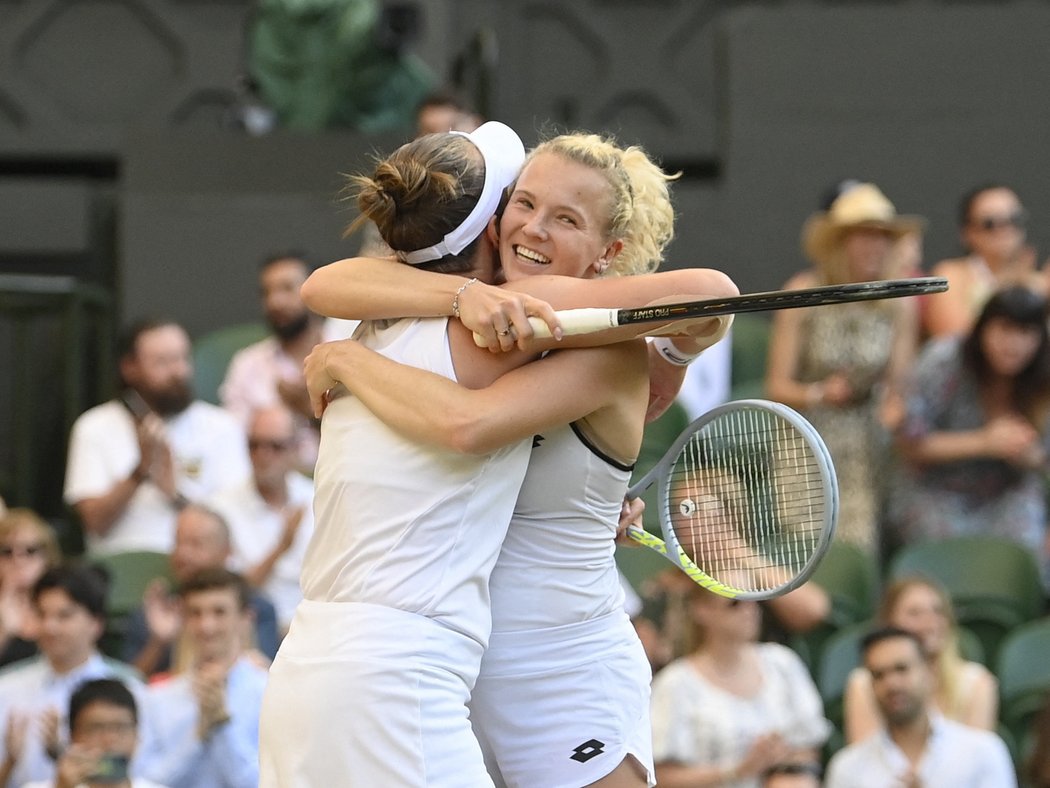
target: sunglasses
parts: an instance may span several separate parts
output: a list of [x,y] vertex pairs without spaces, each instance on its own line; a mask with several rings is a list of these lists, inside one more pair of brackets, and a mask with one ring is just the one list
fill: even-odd
[[25,557],[32,557],[43,554],[45,549],[44,545],[40,544],[35,544],[24,547],[0,546],[0,558]]
[[1026,226],[1027,220],[1027,214],[1023,211],[1019,211],[1005,216],[989,216],[979,217],[971,220],[970,225],[982,231],[987,232],[1002,228],[1011,227],[1022,229]]
[[256,451],[265,448],[275,452],[280,452],[289,448],[291,441],[284,441],[260,439],[251,438],[248,442],[249,451]]

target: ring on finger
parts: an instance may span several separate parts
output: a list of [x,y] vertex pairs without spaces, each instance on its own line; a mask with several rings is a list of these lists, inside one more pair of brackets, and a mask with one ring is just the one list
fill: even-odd
[[508,326],[508,328],[496,331],[499,336],[506,336],[510,335],[511,331],[511,330]]

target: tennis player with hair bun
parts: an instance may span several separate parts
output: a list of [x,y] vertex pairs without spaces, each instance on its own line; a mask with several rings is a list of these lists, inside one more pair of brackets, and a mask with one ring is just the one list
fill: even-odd
[[[331,388],[337,393],[325,412],[321,439],[348,401],[368,408],[398,435],[469,459],[524,442],[532,449],[509,528],[491,512],[462,511],[464,531],[446,527],[444,541],[398,543],[398,551],[433,550],[436,544],[490,539],[496,533],[504,541],[490,579],[493,627],[469,708],[495,784],[513,786],[644,786],[653,784],[649,715],[650,666],[625,612],[613,544],[626,488],[641,441],[649,395],[649,356],[634,327],[564,341],[620,341],[616,344],[553,352],[482,386],[397,362],[392,354],[369,348],[368,335],[318,346],[307,360],[307,381],[319,412]],[[565,135],[544,143],[531,153],[499,222],[487,235],[499,249],[507,284],[559,306],[640,306],[659,300],[735,295],[736,289],[722,273],[703,269],[625,277],[655,269],[672,234],[673,216],[665,176],[639,148],[622,149],[596,135]],[[315,311],[372,319],[407,314],[459,313],[463,322],[504,349],[522,346],[494,357],[535,356],[535,349],[552,346],[530,340],[525,314],[538,307],[527,298],[388,261],[353,260],[317,271],[304,288],[304,298]],[[674,356],[709,345],[723,334],[728,321],[710,320],[696,326],[700,340],[685,337],[674,346]],[[366,214],[388,161],[379,167],[374,185],[364,184],[359,200]],[[354,435],[328,435],[346,456],[354,453]],[[399,473],[389,484],[412,486],[411,473]],[[429,256],[401,254],[402,261],[417,265]],[[460,608],[462,618],[483,610]]]

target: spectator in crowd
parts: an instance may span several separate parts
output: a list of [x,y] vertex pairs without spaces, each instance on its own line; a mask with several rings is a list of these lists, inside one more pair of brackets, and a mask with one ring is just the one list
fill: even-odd
[[[896,627],[913,633],[920,641],[929,666],[933,683],[931,695],[934,706],[943,716],[964,724],[988,730],[995,730],[998,718],[998,683],[993,674],[981,664],[964,660],[959,651],[958,634],[950,599],[946,591],[935,581],[911,575],[894,581],[884,591],[878,618],[881,625]],[[863,668],[857,668],[850,675],[844,697],[845,738],[848,743],[858,742],[877,732],[883,725],[870,674]]]
[[222,405],[235,416],[246,430],[252,414],[257,408],[283,404],[296,414],[296,438],[297,466],[305,472],[312,473],[317,454],[319,434],[313,415],[303,375],[303,360],[318,342],[348,337],[356,323],[345,321],[328,321],[307,309],[300,296],[300,288],[312,270],[301,253],[286,252],[273,255],[265,259],[259,269],[259,290],[262,309],[272,335],[238,351],[232,358],[219,392]]
[[37,622],[32,608],[31,591],[44,572],[59,563],[61,556],[54,530],[32,510],[16,507],[0,515],[0,666],[36,655]]
[[[647,650],[654,672],[663,667],[669,660],[687,655],[695,645],[694,628],[690,611],[690,598],[697,584],[677,568],[669,568],[654,575],[642,584],[642,610],[632,618]],[[811,579],[790,592],[759,603],[763,610],[761,639],[785,643],[794,635],[809,632],[825,621],[831,611],[831,601],[827,591]]]
[[233,488],[219,493],[209,503],[229,523],[233,547],[233,567],[242,572],[252,586],[262,591],[275,605],[281,632],[286,631],[296,607],[302,597],[299,580],[303,557],[313,529],[313,482],[295,469],[295,416],[282,404],[258,409],[250,420],[248,442],[253,471],[252,478]]
[[184,610],[185,634],[191,659],[188,669],[148,688],[156,739],[155,749],[143,755],[144,774],[173,788],[257,788],[259,781],[258,756],[258,725],[267,672],[248,656],[243,634],[251,627],[250,588],[241,576],[224,569],[204,569],[181,582],[178,593]]
[[[172,670],[175,645],[182,628],[182,619],[177,598],[172,595],[165,580],[157,580],[145,591],[142,608],[130,614],[123,644],[123,657],[146,677]],[[231,557],[231,539],[228,525],[219,513],[199,505],[189,505],[179,513],[176,525],[175,546],[171,554],[171,576],[178,585],[201,570],[225,568]],[[278,639],[275,609],[269,600],[256,591],[250,598],[253,617],[254,644],[267,659],[272,659],[277,650]]]
[[1045,529],[1047,514],[1044,474],[1050,430],[1050,346],[1045,299],[1023,286],[1013,286],[996,293],[985,306],[976,324],[966,336],[950,336],[928,343],[915,366],[907,400],[905,419],[896,437],[904,462],[888,505],[896,537],[904,542],[961,535],[986,534],[1009,538],[1029,547],[1045,568],[1046,562]]
[[931,274],[947,278],[950,287],[946,292],[927,297],[923,314],[923,328],[929,337],[938,337],[969,332],[988,298],[997,290],[1012,284],[1024,284],[1046,294],[1046,277],[1036,270],[1036,252],[1026,241],[1027,214],[1017,194],[1009,187],[999,184],[986,184],[973,189],[962,198],[959,208],[960,235],[966,253],[964,257],[941,261],[934,266]]
[[[915,355],[918,320],[914,298],[819,306],[815,308],[775,311],[769,347],[766,386],[769,397],[802,411],[828,444],[840,482],[840,514],[837,538],[875,553],[879,547],[880,479],[886,459],[881,449],[889,443],[883,425],[894,418],[896,394]],[[888,278],[894,263],[894,244],[907,235],[919,232],[924,223],[918,217],[898,215],[893,205],[874,184],[848,181],[841,183],[824,209],[810,216],[803,229],[803,249],[815,266],[789,279],[784,289],[853,283]]]
[[777,764],[766,770],[762,777],[761,788],[820,788],[822,771],[820,763],[815,761],[810,762],[800,761]]
[[175,516],[182,506],[247,477],[250,473],[243,430],[229,414],[215,406],[193,398],[190,341],[184,329],[175,322],[148,320],[134,324],[126,333],[120,349],[120,375],[125,388],[120,397],[88,410],[76,420],[71,434],[65,486],[65,500],[76,509],[85,530],[89,553],[111,553],[133,550],[171,551]]
[[116,679],[96,679],[84,682],[73,693],[69,703],[68,722],[70,744],[57,759],[55,780],[30,783],[23,788],[165,788],[149,780],[129,777],[129,765],[134,757],[138,742],[138,707],[134,696],[124,683]]
[[484,119],[461,98],[451,91],[441,91],[429,94],[419,104],[416,113],[416,136],[453,131],[472,132],[481,125]]
[[58,748],[66,733],[58,724],[68,708],[72,692],[85,680],[100,678],[121,678],[137,689],[141,688],[130,666],[101,657],[96,645],[104,630],[106,595],[106,583],[99,571],[86,566],[64,565],[47,570],[33,587],[32,601],[39,620],[38,643],[41,655],[9,667],[0,678],[0,725],[3,731],[3,751],[0,760],[0,785],[20,785],[35,780],[54,779],[55,765],[47,751]]
[[884,724],[877,732],[835,754],[829,763],[826,788],[885,788],[892,785],[950,788],[982,787],[1009,788],[1017,784],[1010,755],[1003,741],[995,734],[949,720],[931,709],[934,679],[918,636],[901,629],[885,628],[868,634],[862,644],[863,662],[871,676],[873,690]]
[[782,762],[815,761],[831,727],[823,715],[820,697],[803,662],[792,650],[778,644],[757,642],[760,625],[760,610],[756,602],[718,597],[695,584],[689,605],[700,644],[692,653],[671,663],[654,677],[652,695],[653,748],[658,782],[661,788],[723,786],[758,788],[761,776],[769,767]]

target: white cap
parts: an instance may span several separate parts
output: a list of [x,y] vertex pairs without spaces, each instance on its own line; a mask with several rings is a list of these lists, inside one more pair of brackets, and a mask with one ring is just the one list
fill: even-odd
[[448,255],[460,253],[473,241],[481,235],[498,206],[504,190],[515,181],[524,162],[525,156],[524,145],[516,133],[508,125],[495,121],[488,121],[471,133],[453,131],[449,133],[467,137],[481,152],[485,166],[484,184],[478,201],[471,212],[460,225],[444,236],[440,242],[429,247],[409,252],[399,252],[398,257],[405,263],[416,265],[440,259]]

